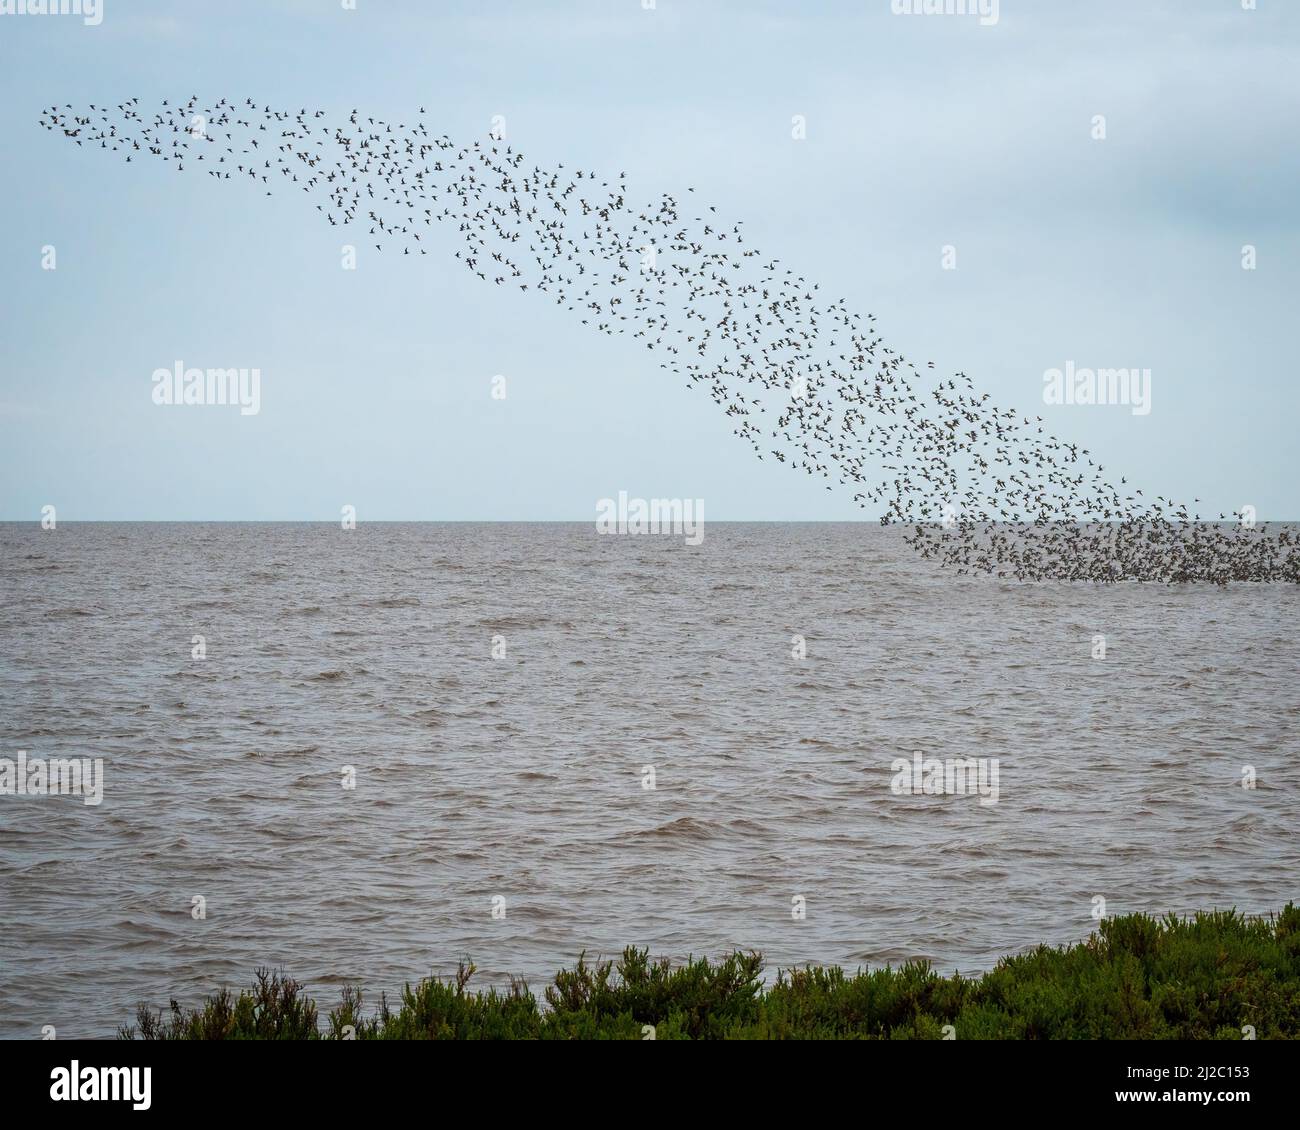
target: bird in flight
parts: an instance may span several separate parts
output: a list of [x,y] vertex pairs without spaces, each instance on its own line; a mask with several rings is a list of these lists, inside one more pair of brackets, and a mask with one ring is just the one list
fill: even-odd
[[280,110],[244,97],[202,105],[195,95],[146,110],[138,98],[77,113],[70,105],[43,110],[40,126],[85,148],[148,155],[179,171],[197,168],[219,181],[245,182],[265,196],[279,190],[307,196],[331,226],[357,229],[379,251],[427,255],[434,230],[448,231],[460,244],[453,256],[481,281],[543,296],[596,332],[645,347],[673,377],[706,392],[730,420],[735,436],[757,454],[852,493],[853,503],[905,528],[904,541],[922,556],[956,572],[1023,581],[1300,582],[1300,547],[1292,530],[1258,525],[1241,512],[1211,521],[1161,495],[1149,504],[1124,476],[1114,485],[1086,448],[1046,433],[1041,418],[998,406],[962,372],[933,380],[884,342],[874,320],[820,294],[820,286],[746,241],[741,223],[720,220],[716,205],[697,206],[694,190],[633,202],[624,172],[609,181],[593,171],[536,165],[496,135],[462,144],[427,130],[423,106],[412,123],[388,122],[353,111],[335,122],[323,110]]

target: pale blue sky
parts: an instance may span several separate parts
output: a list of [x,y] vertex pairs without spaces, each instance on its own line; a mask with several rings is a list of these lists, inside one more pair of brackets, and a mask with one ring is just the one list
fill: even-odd
[[[1300,280],[1300,5],[1268,0],[1245,12],[1238,1],[1002,0],[996,27],[965,17],[893,16],[888,0],[807,4],[617,0],[452,3],[229,0],[220,4],[107,0],[101,27],[70,17],[0,16],[0,140],[6,192],[0,222],[0,518],[35,521],[48,502],[63,519],[336,519],[344,502],[365,519],[594,519],[596,499],[617,494],[705,499],[708,520],[862,518],[844,491],[755,458],[705,391],[674,382],[647,352],[596,334],[543,299],[482,284],[453,261],[450,235],[426,258],[365,254],[354,273],[339,269],[341,235],[300,199],[76,147],[36,126],[45,105],[230,98],[408,121],[423,104],[429,129],[466,140],[486,135],[493,114],[505,114],[509,142],[537,163],[627,173],[635,200],[694,187],[729,220],[744,220],[749,240],[878,319],[887,343],[915,360],[965,372],[1003,404],[1042,413],[1060,437],[1080,440],[1147,493],[1203,498],[1205,512],[1254,504],[1263,518],[1300,518],[1293,333]],[[176,361],[261,368],[262,413],[155,407],[149,376]],[[1067,363],[1152,369],[1152,411],[1041,405],[1042,373]],[[1240,269],[1244,243],[1258,246],[1258,270]],[[791,115],[806,115],[808,140],[791,140]],[[1107,115],[1107,141],[1089,137],[1093,114]],[[490,398],[492,375],[507,375],[508,400]],[[58,271],[41,270],[42,245],[57,247]],[[957,271],[941,270],[942,245],[957,247]]]

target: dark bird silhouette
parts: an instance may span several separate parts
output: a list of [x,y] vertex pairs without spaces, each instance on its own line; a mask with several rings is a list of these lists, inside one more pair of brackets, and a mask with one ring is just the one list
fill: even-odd
[[710,395],[754,453],[853,492],[852,501],[906,527],[904,540],[922,556],[957,572],[1024,581],[1300,582],[1300,540],[1286,528],[1274,532],[1235,513],[1212,522],[1162,496],[1148,504],[1124,476],[1113,486],[1087,449],[1045,433],[1041,418],[999,407],[962,372],[931,383],[878,335],[874,321],[820,296],[820,286],[745,242],[740,225],[719,220],[715,204],[699,210],[710,218],[686,218],[672,193],[642,204],[631,202],[624,172],[611,183],[591,171],[542,168],[494,137],[462,145],[427,131],[421,106],[414,126],[352,114],[330,125],[324,111],[286,111],[223,99],[206,109],[194,97],[143,113],[137,99],[79,114],[70,106],[44,110],[39,125],[82,146],[144,152],[183,171],[185,159],[217,158],[208,172],[222,181],[249,179],[268,196],[278,187],[304,193],[334,228],[364,224],[377,251],[393,245],[427,254],[420,235],[441,226],[462,243],[453,256],[482,281],[544,295],[599,333],[627,337],[662,355],[661,368]]

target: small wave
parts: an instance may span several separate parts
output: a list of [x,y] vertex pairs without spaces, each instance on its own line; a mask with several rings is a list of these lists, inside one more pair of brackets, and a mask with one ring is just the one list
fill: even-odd
[[487,618],[479,621],[477,626],[497,630],[506,629],[531,630],[543,627],[549,623],[549,619],[545,617],[530,617],[508,616],[499,618]]
[[680,817],[651,829],[645,829],[631,834],[630,839],[676,840],[680,839],[695,840],[711,839],[715,832],[709,825],[690,817]]

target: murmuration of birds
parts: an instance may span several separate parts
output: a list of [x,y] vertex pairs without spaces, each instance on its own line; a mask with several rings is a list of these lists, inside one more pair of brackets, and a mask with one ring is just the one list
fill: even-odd
[[464,145],[427,131],[423,107],[408,125],[352,113],[342,122],[319,110],[280,110],[245,99],[203,107],[196,96],[145,110],[137,99],[76,113],[70,105],[44,110],[39,124],[84,148],[111,151],[130,161],[149,157],[225,181],[245,182],[268,195],[279,189],[306,194],[328,225],[367,231],[377,251],[427,255],[436,229],[454,230],[460,242],[454,256],[484,284],[542,294],[601,334],[620,336],[661,356],[660,367],[709,393],[753,452],[852,493],[854,503],[906,528],[903,540],[921,555],[962,575],[988,575],[1017,581],[1300,582],[1300,537],[1284,526],[1257,525],[1242,512],[1207,519],[1163,495],[1148,499],[1122,476],[1116,485],[1088,450],[1045,432],[1042,419],[998,406],[965,375],[927,377],[879,336],[875,322],[822,295],[818,285],[747,243],[741,228],[687,192],[633,204],[624,173],[611,180],[581,169],[541,168],[495,135]]

